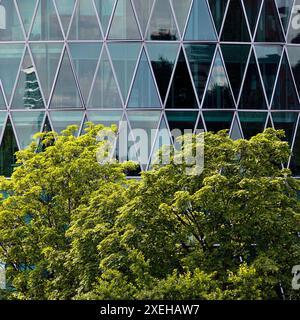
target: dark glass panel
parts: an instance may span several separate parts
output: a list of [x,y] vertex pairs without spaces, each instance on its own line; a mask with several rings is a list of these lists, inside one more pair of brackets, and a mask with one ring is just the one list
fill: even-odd
[[49,40],[63,40],[62,30],[61,30],[59,21],[52,0],[40,0],[39,3],[36,15],[34,21],[33,26],[31,31],[30,40],[34,41]]
[[155,0],[133,0],[133,1],[137,14],[139,20],[143,35],[145,34],[147,25],[148,23],[152,8],[154,1]]
[[187,20],[189,11],[191,6],[192,0],[171,0],[173,6],[177,21],[180,31],[181,34],[183,34],[184,30]]
[[251,56],[246,74],[239,105],[239,108],[244,109],[267,109],[267,104],[265,98],[261,81],[259,74],[258,68],[254,54],[252,52]]
[[179,57],[174,74],[174,76],[169,95],[166,107],[169,108],[198,108],[197,102],[191,80],[187,65],[183,51],[181,50]]
[[175,63],[179,47],[179,45],[174,43],[148,43],[147,47],[153,70],[155,75],[157,84],[159,89],[162,100],[164,101],[166,96],[168,87]]
[[288,42],[293,43],[300,43],[300,0],[296,0],[293,7],[291,20],[288,32]]
[[134,81],[128,105],[129,108],[149,108],[153,107],[156,108],[160,108],[161,106],[158,94],[147,57],[145,51],[143,50],[142,54]]
[[209,0],[209,3],[210,7],[215,23],[216,28],[219,34],[221,28],[224,17],[224,15],[228,2],[228,0],[217,0],[219,1],[213,0]]
[[206,111],[208,112],[203,112],[204,119],[206,124],[207,131],[210,132],[217,132],[221,130],[228,129],[228,133],[230,130],[234,114],[234,112],[228,111],[216,111],[218,112],[212,111]]
[[293,141],[295,131],[297,123],[298,115],[298,113],[288,112],[281,112],[279,113],[277,112],[272,114],[273,121],[275,129],[278,130],[284,129],[286,135],[286,139],[290,144],[291,145]]
[[299,124],[295,140],[293,150],[293,155],[291,159],[290,168],[291,169],[293,174],[298,177],[300,176],[300,126]]
[[133,40],[141,38],[138,27],[130,0],[118,0],[116,9],[115,10],[109,33],[109,39],[129,39]]
[[41,92],[39,83],[37,77],[35,68],[34,68],[32,60],[29,53],[27,49],[22,63],[22,67],[19,76],[17,85],[11,105],[11,109],[44,109],[44,104]]
[[277,5],[280,16],[285,32],[287,31],[288,24],[290,16],[293,6],[293,0],[275,0]]
[[170,130],[171,132],[174,130],[179,129],[182,133],[183,135],[185,130],[190,130],[194,131],[196,124],[196,123],[198,116],[198,112],[188,111],[179,111],[174,112],[167,112],[166,114],[169,125]]
[[17,142],[16,141],[11,123],[8,119],[0,147],[0,175],[2,175],[6,177],[10,177],[11,176],[15,166],[16,160],[15,154],[18,150]]
[[282,53],[282,46],[266,46],[260,45],[255,47],[256,53],[262,76],[267,96],[270,102],[273,91],[280,61]]
[[279,18],[276,6],[273,0],[265,0],[263,6],[260,18],[258,25],[256,37],[256,41],[261,42],[283,42],[284,38]]
[[[17,0],[17,4],[20,14],[26,33],[28,34],[31,24],[34,12],[35,7],[37,2],[37,0]],[[14,1],[10,1],[11,3]],[[68,1],[70,0],[65,0]]]
[[240,0],[232,0],[230,2],[225,21],[222,33],[221,40],[224,41],[249,42],[250,38],[249,33],[243,9]]
[[153,12],[150,20],[150,24],[147,33],[147,40],[178,40],[178,33],[172,11],[170,5],[169,1],[161,0],[156,0]]
[[263,132],[265,127],[267,117],[267,113],[261,112],[239,112],[239,116],[244,136],[245,139],[249,139],[254,136],[258,134]]
[[254,33],[257,21],[260,8],[261,8],[262,0],[243,0],[247,16],[249,24],[252,34]]
[[74,0],[55,0],[55,2],[60,18],[65,34],[67,34],[71,18],[73,13],[74,7],[76,1]]
[[193,4],[192,9],[188,23],[185,36],[185,40],[205,40],[209,41],[217,39],[214,29],[213,24],[206,1],[207,0],[194,0]]
[[69,33],[68,38],[72,40],[97,40],[102,39],[100,28],[98,21],[97,16],[92,0],[79,0],[75,11]]
[[243,77],[244,77],[245,70],[249,54],[250,46],[248,45],[222,45],[221,48],[228,75],[234,95],[237,101],[240,91]]
[[287,48],[289,59],[293,73],[296,84],[299,93],[300,91],[300,47],[296,46],[288,46]]
[[203,96],[205,88],[208,78],[215,50],[215,45],[190,44],[187,44],[185,47],[188,60],[195,85],[199,99],[199,101],[202,101]]
[[272,104],[272,109],[287,110],[299,110],[300,107],[296,91],[290,70],[290,68],[285,53],[282,61],[278,78],[277,82],[274,96]]
[[208,86],[206,90],[206,94],[203,106],[203,108],[226,108],[230,109],[235,108],[235,104],[232,95],[227,77],[219,52],[217,52],[216,58],[213,66]]

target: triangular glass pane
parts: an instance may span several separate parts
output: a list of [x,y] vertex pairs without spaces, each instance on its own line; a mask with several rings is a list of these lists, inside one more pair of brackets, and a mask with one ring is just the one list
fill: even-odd
[[116,125],[118,126],[121,120],[123,113],[122,111],[109,111],[104,110],[100,111],[88,111],[87,114],[88,121],[89,121],[95,124],[101,124],[107,127],[111,127],[111,125]]
[[172,131],[179,130],[181,131],[181,134],[194,132],[199,113],[195,111],[171,111],[166,113],[167,118],[169,125],[170,130],[172,136]]
[[223,56],[231,86],[233,92],[236,99],[237,100],[240,92],[242,81],[245,71],[249,54],[250,49],[250,45],[243,45],[237,44],[239,45],[222,45],[221,47]]
[[83,119],[84,113],[83,111],[54,111],[50,112],[50,117],[53,127],[54,131],[58,133],[61,133],[61,131],[65,130],[68,126],[73,125],[77,125],[78,129],[75,133],[74,136],[78,135],[81,124]]
[[125,101],[128,95],[129,88],[132,82],[135,69],[141,48],[141,43],[110,43],[108,46],[114,68],[120,87],[124,99]]
[[154,8],[150,21],[149,27],[147,33],[147,40],[176,40],[179,38],[177,30],[176,25],[170,5],[169,1],[163,0],[156,0]]
[[101,57],[100,63],[98,67],[97,74],[88,105],[88,108],[92,109],[115,108],[122,108],[122,103],[117,86],[116,80],[115,80],[112,69],[106,49],[104,47]]
[[204,92],[207,82],[212,63],[213,58],[215,50],[215,44],[210,45],[198,44],[186,44],[185,47],[187,57],[193,78],[194,82],[200,102],[202,101],[203,96]]
[[143,167],[146,167],[149,161],[149,160],[157,131],[161,114],[161,111],[128,111],[128,117],[132,131],[132,135],[136,141],[137,151],[137,155]]
[[41,92],[39,83],[37,78],[36,71],[29,53],[27,49],[24,57],[19,75],[17,86],[14,95],[11,105],[11,109],[43,109],[45,108]]
[[218,131],[227,129],[229,131],[230,130],[234,114],[234,112],[228,111],[216,111],[218,112],[212,111],[206,111],[208,112],[203,112],[204,119],[206,124],[207,131],[210,132],[218,132]]
[[0,88],[0,110],[6,110],[6,105],[2,91],[1,86]]
[[231,133],[230,135],[231,139],[236,140],[242,139],[243,137],[238,120],[238,119],[236,116],[234,119],[232,128]]
[[134,5],[136,10],[139,21],[142,31],[143,35],[145,34],[147,26],[151,12],[153,6],[154,0],[133,0]]
[[214,30],[213,23],[210,16],[209,11],[206,0],[194,0],[193,4],[192,9],[188,23],[185,36],[185,40],[203,40],[212,41],[217,39],[216,35]]
[[1,176],[10,177],[12,174],[15,167],[16,160],[15,153],[19,150],[18,147],[11,122],[8,119],[6,126],[0,147],[0,174]]
[[165,118],[163,117],[158,131],[157,134],[149,164],[149,169],[153,168],[153,165],[156,164],[163,163],[164,165],[166,159],[159,157],[158,152],[164,147],[169,146],[169,148],[172,144],[172,141],[170,137],[169,129],[167,128],[167,124]]
[[130,96],[128,107],[131,108],[145,108],[150,107],[159,108],[161,107],[157,90],[156,89],[155,84],[148,61],[147,57],[144,50],[143,50],[137,71]]
[[287,48],[289,59],[293,73],[293,74],[296,84],[299,93],[300,91],[300,47],[296,46],[288,46]]
[[164,102],[166,95],[175,63],[178,52],[179,46],[178,44],[170,43],[149,43],[147,47],[152,66],[161,97]]
[[75,78],[71,66],[67,51],[65,51],[63,58],[58,75],[57,81],[55,87],[50,106],[50,108],[54,109],[63,108],[82,108],[81,100],[79,94],[75,81]]
[[7,112],[0,111],[0,145],[1,143],[2,131],[4,127],[5,121],[7,117]]
[[235,109],[235,105],[230,88],[229,82],[219,52],[217,52],[216,58],[213,66],[210,78],[206,92],[205,100],[204,101],[203,108],[220,108]]
[[293,151],[293,155],[291,159],[290,165],[290,169],[292,170],[293,175],[299,177],[300,175],[300,125],[299,125],[295,139]]
[[1,1],[0,12],[1,16],[0,23],[0,41],[20,41],[24,40],[24,36],[23,32],[17,11],[15,5],[14,1],[10,0],[3,0]]
[[262,133],[264,130],[267,118],[267,113],[263,112],[239,112],[239,116],[244,136],[245,139],[249,139],[259,133]]
[[138,27],[130,0],[118,0],[116,9],[115,10],[109,33],[109,39],[117,39],[121,40],[124,39],[128,39],[132,40],[141,39]]
[[74,8],[76,0],[55,0],[55,2],[60,18],[64,31],[65,35],[67,34],[70,23]]
[[183,36],[184,29],[187,22],[188,14],[191,6],[192,0],[171,0],[174,10],[177,21],[180,31],[180,32]]
[[299,19],[300,9],[300,0],[295,0],[295,2],[292,11],[292,15],[288,33],[288,42],[293,43],[300,43],[300,23]]
[[17,136],[21,149],[24,149],[29,146],[32,141],[34,141],[33,136],[37,133],[41,131],[44,118],[45,112],[41,111],[35,111],[30,112],[25,111],[21,112],[12,112],[12,121],[13,121]]
[[96,4],[96,9],[98,13],[104,33],[106,34],[107,29],[111,18],[112,13],[116,0],[94,0],[95,6]]
[[289,143],[291,146],[293,141],[298,118],[298,113],[290,112],[277,112],[272,114],[273,121],[275,129],[278,130],[283,130],[285,131],[286,139]]
[[293,8],[293,4],[294,0],[275,0],[277,5],[280,16],[285,33],[287,30],[288,24],[290,16],[291,13]]
[[62,32],[55,8],[52,0],[40,0],[34,20],[33,26],[31,31],[30,40],[34,41],[49,40],[63,40],[63,36]]
[[17,77],[18,72],[21,62],[22,56],[24,52],[24,44],[1,43],[0,46],[0,82],[2,82],[3,90],[6,95],[7,101],[10,101],[11,94]]
[[239,106],[239,108],[244,109],[267,109],[267,105],[264,94],[261,80],[259,74],[258,68],[254,54],[252,53],[249,63],[241,95]]
[[100,27],[98,21],[96,12],[92,0],[78,0],[76,8],[73,18],[68,37],[71,40],[98,40],[102,38]]
[[166,107],[172,109],[185,108],[183,109],[190,108],[198,108],[197,100],[196,99],[194,90],[188,69],[183,50],[181,49],[176,67],[174,74],[173,79],[168,98]]
[[89,93],[91,88],[93,79],[96,72],[97,64],[99,60],[102,44],[98,43],[84,43],[84,45],[81,43],[70,43],[69,46],[72,60],[77,76],[80,87],[81,92],[86,103],[87,102]]
[[283,42],[284,40],[283,34],[278,14],[276,6],[273,0],[265,0],[262,9],[261,14],[258,25],[256,36],[256,41],[261,42]]
[[258,61],[260,68],[261,73],[268,99],[270,101],[273,91],[280,61],[282,53],[282,46],[270,46],[260,45],[255,47]]
[[287,110],[299,110],[300,107],[296,91],[290,70],[286,54],[284,54],[279,73],[275,91],[273,100],[272,105],[272,109]]
[[254,34],[256,25],[257,24],[258,16],[261,7],[262,1],[263,0],[243,0],[243,1],[245,8],[247,17],[252,34]]
[[17,4],[20,14],[26,33],[27,35],[29,32],[34,12],[36,5],[37,0],[17,0]]
[[223,41],[250,42],[250,37],[244,13],[240,0],[231,0],[229,6],[223,28],[222,33],[221,40]]
[[46,101],[48,101],[49,97],[52,87],[54,79],[56,73],[63,48],[63,44],[53,43],[38,43],[34,44],[31,44],[30,48],[32,52],[34,61],[37,71],[38,76]]
[[219,1],[213,0],[209,0],[209,3],[210,7],[215,23],[216,28],[218,33],[219,33],[221,28],[224,17],[224,15],[228,2],[228,0],[217,0]]

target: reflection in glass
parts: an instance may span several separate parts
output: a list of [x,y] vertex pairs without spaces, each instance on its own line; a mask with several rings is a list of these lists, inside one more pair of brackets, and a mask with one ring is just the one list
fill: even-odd
[[290,25],[288,32],[288,42],[293,43],[300,43],[300,18],[299,20],[300,14],[300,0],[295,0],[294,6],[293,7],[291,20]]
[[263,0],[243,0],[243,1],[245,8],[247,17],[252,34],[254,33],[258,17],[259,12],[261,7],[262,1]]
[[94,123],[95,124],[102,124],[107,127],[111,127],[111,125],[119,125],[119,123],[121,120],[123,112],[121,111],[112,111],[102,110],[100,111],[88,111],[87,114],[88,121],[90,121]]
[[299,110],[300,107],[296,91],[290,70],[290,69],[286,55],[284,54],[279,73],[275,91],[272,106],[273,109],[290,110]]
[[[17,4],[24,27],[27,34],[28,34],[31,24],[34,12],[35,7],[37,2],[36,0],[17,0]],[[12,5],[12,1],[8,1],[11,3]],[[70,0],[66,0],[68,1]]]
[[300,47],[296,46],[288,46],[287,48],[289,59],[293,73],[295,81],[297,86],[298,92],[300,92]]
[[293,0],[276,0],[276,2],[280,16],[284,30],[287,31],[288,24],[290,15],[293,7]]
[[183,34],[184,30],[187,20],[189,11],[191,6],[192,0],[171,0],[172,3],[179,28],[181,34]]
[[147,46],[152,66],[160,93],[162,99],[164,102],[166,95],[167,91],[170,81],[178,51],[180,45],[173,43],[149,43]]
[[172,11],[170,6],[169,1],[161,0],[157,0],[150,20],[150,23],[147,34],[147,40],[178,40],[178,35],[175,22]]
[[76,72],[78,81],[79,81],[80,87],[81,92],[84,98],[85,102],[87,102],[88,97],[91,87],[94,76],[96,72],[97,65],[100,55],[102,44],[98,43],[86,43],[83,45],[80,43],[70,43],[69,46],[74,68]]
[[155,83],[153,78],[148,60],[143,49],[141,58],[138,67],[130,97],[128,105],[129,108],[146,108],[150,107],[159,108],[161,107],[157,90],[156,91]]
[[133,0],[133,1],[137,15],[142,30],[142,34],[144,35],[146,31],[146,29],[149,19],[154,1],[155,0]]
[[283,130],[285,131],[286,139],[289,143],[291,145],[293,141],[295,131],[298,117],[298,113],[290,112],[277,112],[272,114],[273,121],[275,129],[278,130]]
[[221,45],[222,52],[228,75],[234,95],[237,101],[240,92],[242,81],[244,74],[249,54],[250,46],[246,45],[239,44],[237,45]]
[[250,38],[245,16],[240,0],[231,0],[229,6],[223,28],[221,39],[222,41],[249,42]]
[[178,129],[180,129],[183,135],[185,130],[190,130],[194,131],[196,124],[196,123],[198,116],[198,112],[188,111],[178,111],[174,112],[167,112],[166,114],[169,125],[170,131]]
[[210,7],[215,23],[216,28],[219,34],[221,27],[224,17],[224,15],[228,2],[228,0],[218,0],[220,1],[213,0],[209,0],[209,3]]
[[216,111],[218,112],[212,111],[213,112],[207,111],[209,112],[203,112],[203,114],[207,129],[208,132],[218,132],[218,131],[227,129],[229,133],[229,131],[231,127],[232,122],[234,113],[229,111]]
[[77,125],[78,129],[75,133],[75,135],[78,135],[81,124],[83,119],[84,113],[83,111],[51,111],[50,114],[50,118],[55,132],[59,133],[67,128],[68,126],[73,125]]
[[63,40],[63,37],[59,22],[52,0],[40,0],[39,3],[37,12],[34,21],[33,26],[31,31],[30,40],[34,41],[47,40]]
[[[3,94],[1,88],[0,90],[0,110],[6,110],[6,105]],[[0,131],[1,132],[1,128]],[[1,136],[1,133],[0,134]]]
[[246,74],[239,105],[239,108],[244,109],[267,109],[267,106],[259,73],[254,54],[252,52],[251,56]]
[[41,131],[42,125],[44,118],[45,113],[42,111],[23,112],[12,112],[12,121],[13,121],[17,136],[21,149],[25,149],[34,140],[33,136],[37,133]]
[[193,4],[192,9],[188,23],[185,36],[185,40],[203,40],[212,41],[217,39],[209,12],[208,6],[207,5],[206,0],[194,0]]
[[116,10],[115,10],[109,33],[109,39],[130,39],[132,40],[141,39],[138,27],[130,0],[118,0]]
[[128,93],[133,77],[134,72],[137,62],[141,47],[140,43],[109,43],[109,49],[113,64],[120,87],[124,100],[126,100]]
[[226,108],[230,109],[235,108],[235,106],[227,77],[221,58],[219,52],[217,52],[216,58],[213,66],[210,78],[208,85],[204,102],[203,107],[206,108]]
[[267,117],[267,113],[263,112],[255,112],[257,113],[251,112],[239,112],[239,116],[244,136],[245,139],[249,139],[254,136],[258,134],[263,132],[265,127]]
[[98,67],[97,74],[88,105],[88,108],[93,109],[93,108],[97,109],[110,108],[122,108],[122,103],[117,86],[117,84],[113,74],[111,65],[108,56],[106,49],[104,49],[102,53],[100,63]]
[[237,117],[235,117],[232,127],[230,137],[234,140],[238,140],[243,138],[242,132],[238,121]]
[[173,77],[173,81],[171,86],[167,103],[166,107],[174,109],[179,108],[196,108],[198,107],[196,98],[194,90],[190,76],[185,58],[183,51],[181,50]]
[[[98,15],[100,19],[102,27],[102,28],[105,35],[106,33],[111,16],[116,0],[94,0],[94,1]],[[65,0],[67,1],[69,0]]]
[[261,42],[280,42],[284,41],[283,33],[278,15],[276,6],[273,0],[265,0],[263,6],[260,18],[258,25],[256,37],[256,41]]
[[96,12],[92,0],[78,0],[76,9],[70,29],[70,32],[68,38],[71,40],[98,40],[102,38],[99,24],[98,22]]
[[55,87],[52,98],[50,108],[82,108],[81,100],[80,99],[78,90],[75,82],[75,78],[73,73],[67,51],[65,51],[64,55],[58,75],[57,81]]
[[279,46],[266,46],[260,45],[255,47],[257,57],[264,84],[268,99],[270,100],[273,92],[275,81],[277,74],[283,47]]
[[67,34],[68,29],[73,12],[75,3],[77,1],[73,0],[55,0],[55,2],[60,18],[65,34]]

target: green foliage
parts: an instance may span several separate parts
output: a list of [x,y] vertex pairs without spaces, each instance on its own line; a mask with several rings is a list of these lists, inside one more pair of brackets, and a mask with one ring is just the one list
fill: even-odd
[[173,156],[171,163],[163,166],[157,165],[150,172],[144,173],[140,181],[128,181],[123,173],[134,164],[110,164],[98,165],[96,153],[102,143],[97,141],[97,133],[103,127],[90,124],[85,135],[76,138],[72,135],[76,127],[70,127],[60,135],[55,133],[39,134],[43,148],[36,153],[37,144],[32,144],[28,149],[18,153],[18,167],[10,180],[0,179],[0,189],[8,193],[11,197],[0,199],[0,260],[7,264],[7,278],[14,289],[4,298],[15,299],[255,299],[279,299],[279,284],[283,287],[287,298],[298,299],[300,295],[291,289],[292,267],[300,263],[300,250],[298,237],[300,205],[297,197],[300,187],[299,181],[291,177],[290,171],[282,168],[281,163],[286,163],[290,156],[289,145],[282,141],[283,132],[269,129],[249,140],[232,141],[225,131],[205,134],[205,165],[203,174],[196,176],[186,174],[188,163],[176,164]]

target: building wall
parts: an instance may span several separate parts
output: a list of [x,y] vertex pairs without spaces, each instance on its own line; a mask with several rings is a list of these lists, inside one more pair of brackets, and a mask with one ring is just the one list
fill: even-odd
[[[35,132],[51,128],[59,132],[69,124],[78,124],[80,135],[86,121],[109,124],[125,120],[130,128],[143,128],[148,131],[166,128],[170,131],[175,128],[214,131],[227,128],[234,139],[251,137],[268,126],[286,130],[288,140],[294,153],[288,165],[296,176],[300,176],[300,131],[299,127],[300,53],[300,0],[104,0],[1,0],[0,8],[0,173],[9,176],[13,167],[13,153],[29,144]],[[141,162],[142,170],[149,167],[153,153],[160,146],[155,135],[149,144],[149,156]],[[129,159],[137,159],[135,152],[130,150]],[[163,141],[170,141],[169,135],[164,137]]]

